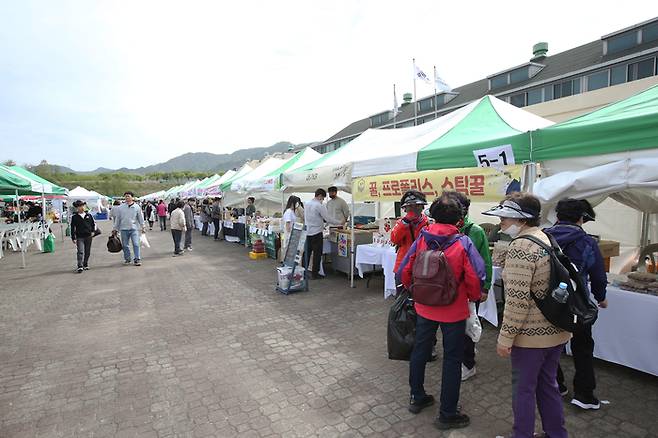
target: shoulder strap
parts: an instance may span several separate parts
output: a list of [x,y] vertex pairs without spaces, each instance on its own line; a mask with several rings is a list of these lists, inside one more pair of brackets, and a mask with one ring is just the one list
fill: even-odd
[[[539,239],[534,236],[528,235],[521,235],[512,240],[516,240],[521,239],[526,239],[531,241],[538,245],[550,253],[550,252],[554,251],[554,247],[550,247],[545,243]],[[548,235],[550,240],[550,235]],[[553,243],[552,241],[551,244]]]

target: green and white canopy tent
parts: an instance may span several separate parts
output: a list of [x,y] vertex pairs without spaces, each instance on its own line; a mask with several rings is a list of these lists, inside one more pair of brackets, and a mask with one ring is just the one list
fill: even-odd
[[16,196],[22,194],[41,194],[33,190],[32,184],[29,180],[14,172],[8,167],[0,164],[0,195]]
[[29,192],[21,193],[19,194],[32,195],[67,195],[68,190],[42,178],[35,174],[19,166],[10,166],[12,167],[2,166],[6,172],[8,172],[27,181],[28,181],[30,187]]
[[250,184],[259,180],[282,166],[287,160],[271,157],[266,159],[250,172],[246,173],[242,177],[234,179],[231,183],[230,190],[231,192],[242,193],[246,193]]
[[287,160],[280,166],[262,177],[253,179],[246,184],[245,191],[252,193],[268,192],[282,189],[281,178],[282,174],[286,172],[292,172],[306,165],[319,159],[322,155],[310,147],[306,147],[305,149],[297,153],[292,157]]
[[229,178],[223,181],[219,186],[220,190],[224,192],[231,190],[231,186],[233,182],[242,178],[254,169],[250,165],[245,163],[244,165]]
[[213,176],[209,181],[201,185],[200,189],[203,195],[212,196],[218,196],[223,194],[221,187],[223,183],[229,180],[234,177],[238,172],[234,170],[229,170],[220,176],[218,175]]

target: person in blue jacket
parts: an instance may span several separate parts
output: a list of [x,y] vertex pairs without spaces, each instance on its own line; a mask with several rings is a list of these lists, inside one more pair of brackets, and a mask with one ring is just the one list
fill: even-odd
[[[545,230],[548,234],[552,235],[570,260],[578,269],[600,308],[608,307],[606,296],[607,277],[604,262],[597,241],[583,230],[582,225],[587,222],[595,220],[595,214],[592,207],[588,201],[566,198],[559,201],[556,207],[558,222],[552,227]],[[594,341],[592,337],[592,327],[588,326],[574,333],[570,343],[575,366],[574,387],[574,396],[571,403],[583,409],[600,409],[600,403],[594,394],[596,382],[593,366],[593,359]],[[558,367],[557,379],[561,394],[565,396],[568,392],[562,370]]]

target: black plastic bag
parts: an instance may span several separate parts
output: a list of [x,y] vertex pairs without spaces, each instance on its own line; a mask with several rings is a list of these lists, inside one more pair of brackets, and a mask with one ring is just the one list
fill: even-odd
[[398,294],[398,296],[389,311],[387,334],[388,357],[392,360],[400,360],[409,361],[414,346],[415,340],[416,313],[408,292],[404,290]]
[[116,253],[121,252],[123,248],[122,245],[121,240],[115,235],[110,235],[108,239],[107,246],[108,251],[112,253]]

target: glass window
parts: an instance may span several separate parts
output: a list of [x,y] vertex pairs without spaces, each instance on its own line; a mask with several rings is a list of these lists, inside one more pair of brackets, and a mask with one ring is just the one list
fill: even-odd
[[637,78],[640,79],[648,77],[653,76],[654,72],[654,60],[655,59],[651,58],[638,62],[637,67]]
[[553,86],[549,85],[549,86],[544,87],[544,101],[548,101],[553,100]]
[[445,103],[445,95],[441,94],[436,96],[436,106],[437,108]]
[[642,42],[645,43],[653,41],[658,40],[658,21],[653,23],[649,24],[642,29]]
[[523,81],[528,79],[529,77],[529,70],[528,66],[523,68],[519,69],[510,72],[510,83],[515,83]]
[[613,37],[607,40],[607,53],[610,54],[620,52],[631,48],[637,44],[637,31],[633,30]]
[[582,78],[578,78],[573,80],[573,94],[579,94],[581,91],[581,82]]
[[525,94],[526,93],[521,93],[513,95],[510,98],[510,103],[515,106],[519,107],[523,107],[526,105]]
[[503,75],[496,76],[490,79],[491,85],[491,89],[499,88],[504,86],[508,84],[507,78],[507,74],[501,74]]
[[426,111],[433,108],[432,101],[432,99],[427,99],[419,101],[419,111]]
[[626,81],[626,75],[627,69],[625,65],[617,66],[611,69],[610,81],[610,85],[615,85],[627,82]]
[[542,88],[538,88],[530,90],[529,90],[527,94],[527,105],[532,105],[537,104],[542,102]]
[[570,81],[566,81],[561,84],[561,97],[565,97],[570,96],[573,94],[573,80],[568,80]]
[[561,88],[561,84],[555,84],[553,87],[553,93],[554,99],[557,99],[562,97]]
[[591,91],[606,87],[608,86],[608,69],[603,71],[597,72],[587,76],[587,91]]

